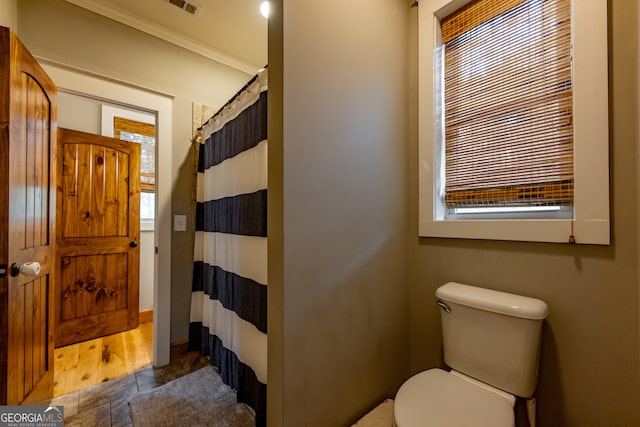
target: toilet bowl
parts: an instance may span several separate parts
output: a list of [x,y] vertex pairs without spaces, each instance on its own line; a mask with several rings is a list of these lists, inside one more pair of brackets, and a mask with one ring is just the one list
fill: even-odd
[[439,287],[436,292],[437,302],[441,309],[444,357],[445,364],[450,367],[451,371],[435,368],[418,373],[407,380],[397,392],[394,404],[394,427],[515,427],[514,407],[517,396],[528,399],[527,410],[531,427],[535,427],[535,401],[533,397],[537,381],[542,324],[548,312],[548,306],[542,300],[451,282]]
[[460,427],[464,426],[485,427],[515,427],[514,411],[515,397],[504,392],[486,385],[482,386],[472,379],[456,372],[449,372],[435,368],[420,373],[412,377],[403,384],[397,393],[394,405],[394,427],[417,426]]

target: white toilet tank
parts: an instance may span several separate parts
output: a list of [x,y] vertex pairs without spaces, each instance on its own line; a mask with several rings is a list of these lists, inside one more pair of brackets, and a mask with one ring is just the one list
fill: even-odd
[[454,370],[515,395],[527,398],[532,396],[537,384],[539,355],[541,339],[542,323],[548,312],[548,305],[542,300],[451,282],[437,288],[436,295],[441,309],[444,355],[444,362]]

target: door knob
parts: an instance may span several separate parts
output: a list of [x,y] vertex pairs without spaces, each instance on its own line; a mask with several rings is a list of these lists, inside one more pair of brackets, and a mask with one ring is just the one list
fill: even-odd
[[39,262],[28,262],[22,265],[14,263],[11,267],[11,277],[15,277],[22,273],[23,275],[28,276],[36,276],[40,274],[41,267]]
[[129,243],[129,246],[132,248],[134,248],[138,246],[138,243],[135,241],[133,241]]

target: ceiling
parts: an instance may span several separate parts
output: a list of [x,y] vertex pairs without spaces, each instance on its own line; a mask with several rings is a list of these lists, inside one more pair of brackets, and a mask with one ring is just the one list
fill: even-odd
[[[174,0],[75,0],[65,0],[71,3],[158,37],[202,55],[251,74],[267,64],[267,19],[260,14],[259,8],[262,0]],[[184,3],[184,8],[195,10],[195,15],[171,3]]]

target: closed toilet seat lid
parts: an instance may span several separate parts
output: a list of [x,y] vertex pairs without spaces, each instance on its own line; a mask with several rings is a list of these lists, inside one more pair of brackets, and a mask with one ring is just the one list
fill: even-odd
[[440,427],[515,427],[514,409],[506,399],[493,392],[486,390],[444,370],[438,369],[431,369],[413,376],[403,384],[397,392],[394,404],[394,419],[396,427],[425,427],[429,426]]

